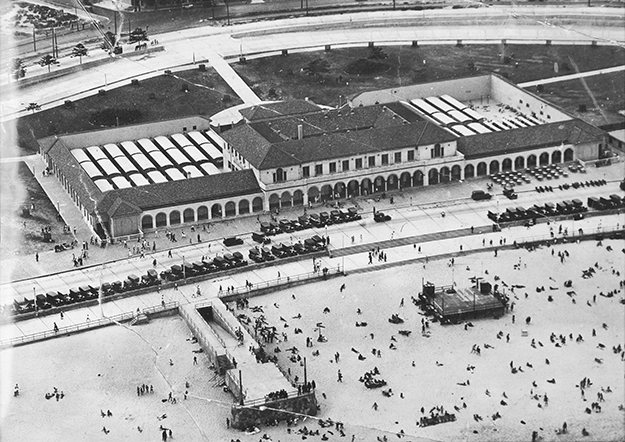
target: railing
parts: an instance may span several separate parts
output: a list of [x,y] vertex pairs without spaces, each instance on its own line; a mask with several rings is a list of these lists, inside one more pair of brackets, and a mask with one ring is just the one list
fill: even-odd
[[[207,327],[212,334],[223,347],[223,352],[230,361],[234,360],[232,356],[227,349],[226,344],[224,340],[213,328],[207,320],[206,322],[200,314],[200,318],[206,323]],[[208,341],[204,335],[200,329],[193,324],[195,324],[187,315],[183,308],[181,312],[186,320],[190,328],[192,328],[198,339],[202,338],[203,340]],[[217,310],[213,307],[213,303],[209,301],[202,301],[197,303],[193,306],[196,311],[200,308],[211,307],[213,312]],[[207,342],[205,345],[208,346]]]
[[[235,331],[228,321],[225,318],[219,310],[213,306],[212,310],[214,315],[218,317],[221,321],[222,324],[219,324],[224,330],[230,334],[233,338],[238,339]],[[237,320],[233,315],[232,319],[236,321]]]
[[[81,323],[59,328],[58,331],[50,330],[22,336],[0,341],[0,349],[20,345],[26,344],[41,340],[49,339],[58,336],[70,334],[110,325],[120,322],[126,322],[131,320],[137,316],[136,312],[125,312],[113,316],[96,319]],[[179,305],[177,301],[172,301],[155,306],[145,308],[139,312],[147,315],[162,312],[173,309],[177,309]]]
[[229,291],[220,291],[217,295],[221,298],[247,294],[253,291],[274,287],[278,287],[284,285],[294,282],[317,279],[321,279],[325,276],[334,275],[343,273],[343,270],[340,265],[336,268],[329,268],[325,274],[321,271],[317,272],[311,272],[300,274],[287,276],[252,284],[249,287],[243,286],[236,287]]
[[299,392],[296,390],[287,392],[287,397],[283,397],[272,400],[272,399],[261,398],[246,400],[244,400],[244,406],[260,406],[269,403],[273,402],[292,398],[300,396]]

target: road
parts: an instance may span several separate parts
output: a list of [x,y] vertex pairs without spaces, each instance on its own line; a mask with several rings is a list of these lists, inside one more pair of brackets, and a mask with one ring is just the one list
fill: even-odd
[[[512,11],[504,8],[493,8],[478,10],[463,10],[459,15],[458,10],[385,12],[302,18],[243,24],[225,28],[205,27],[182,30],[156,36],[167,51],[147,55],[143,54],[118,59],[114,62],[90,68],[86,65],[84,70],[25,88],[7,98],[3,96],[1,112],[3,122],[26,114],[25,104],[36,102],[44,109],[60,105],[67,99],[75,100],[97,93],[98,89],[117,87],[126,83],[132,78],[145,78],[162,74],[163,70],[186,64],[192,67],[193,61],[210,60],[213,48],[225,59],[237,58],[241,54],[271,53],[283,49],[322,48],[326,45],[342,46],[372,41],[383,43],[411,42],[415,40],[426,43],[440,43],[455,44],[457,39],[496,43],[506,38],[509,43],[546,40],[556,43],[588,42],[590,38],[607,42],[623,41],[622,29],[617,26],[586,27],[580,26],[574,31],[556,26],[544,26],[539,19],[544,14],[563,14],[562,8],[524,8],[525,14],[540,14],[532,24],[510,22]],[[410,25],[424,18],[447,21],[459,18],[472,25],[455,27],[452,34],[448,25],[417,27]],[[592,8],[590,12],[598,16],[622,17],[623,10],[608,8],[604,9]],[[587,8],[567,8],[565,13],[578,18],[588,12]],[[476,23],[478,18],[499,21],[500,24],[481,25]],[[74,59],[64,59],[61,68],[79,63]],[[42,68],[32,67],[28,76],[35,76],[43,72]],[[92,60],[108,56],[100,52],[92,54]],[[395,27],[385,28],[392,23]]]
[[[427,242],[443,240],[448,236],[454,237],[458,235],[444,233],[465,229],[462,236],[469,234],[466,230],[473,226],[481,233],[490,233],[492,223],[487,216],[488,211],[503,212],[506,208],[520,206],[527,207],[548,202],[556,203],[566,199],[578,198],[585,202],[588,196],[602,196],[614,193],[621,194],[617,182],[610,182],[607,186],[564,190],[556,190],[552,193],[538,193],[529,189],[532,185],[526,185],[526,190],[520,192],[518,200],[509,200],[500,196],[489,201],[476,202],[465,198],[446,201],[440,204],[432,203],[417,206],[405,205],[384,211],[392,216],[392,220],[384,223],[374,223],[371,213],[363,213],[362,221],[329,226],[323,229],[309,229],[288,234],[284,233],[272,238],[273,243],[301,241],[313,235],[331,236],[330,250],[335,250],[360,244],[374,246],[378,243],[384,242],[384,248],[397,247],[417,242],[419,236],[427,235]],[[218,242],[212,241],[175,249],[170,259],[165,251],[149,254],[144,258],[132,258],[116,261],[105,265],[79,269],[12,283],[0,286],[0,303],[4,304],[19,296],[31,297],[34,289],[38,294],[56,290],[66,293],[69,288],[84,285],[99,286],[101,282],[124,281],[129,274],[143,275],[153,267],[160,272],[182,262],[201,261],[203,256],[213,257],[223,253],[239,251],[247,257],[249,248],[258,245],[246,235],[244,245],[227,248]],[[255,283],[275,278],[276,271],[273,267],[249,270],[249,281]],[[301,262],[289,265],[283,276],[311,272],[310,260],[304,256]],[[531,235],[541,235],[549,233],[545,224],[533,227]],[[211,289],[218,289],[220,275],[214,275]],[[571,226],[571,232],[577,223],[571,221],[561,222],[565,226]],[[595,226],[602,218],[584,222]],[[324,258],[324,262],[330,262],[329,258]],[[278,259],[274,264],[281,265]],[[577,175],[580,180],[585,176]],[[154,258],[158,263],[153,266]],[[444,210],[445,216],[440,216]]]

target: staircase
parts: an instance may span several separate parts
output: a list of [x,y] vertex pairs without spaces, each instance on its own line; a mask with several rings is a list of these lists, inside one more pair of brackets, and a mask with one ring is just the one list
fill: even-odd
[[140,313],[140,314],[136,316],[131,320],[130,324],[131,326],[138,325],[146,324],[150,322],[149,317],[144,313]]

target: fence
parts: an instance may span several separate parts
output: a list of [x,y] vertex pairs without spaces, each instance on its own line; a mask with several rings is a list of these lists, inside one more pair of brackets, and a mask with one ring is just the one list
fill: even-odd
[[[137,311],[121,313],[113,316],[96,319],[81,323],[59,328],[58,331],[50,330],[22,336],[0,341],[0,349],[16,346],[23,345],[34,342],[53,338],[58,336],[72,334],[118,323],[130,321],[137,316]],[[164,312],[173,309],[178,309],[179,305],[177,301],[173,301],[154,306],[145,308],[139,312],[146,315]]]
[[317,279],[322,279],[329,276],[335,276],[343,273],[343,268],[339,265],[336,269],[332,268],[328,268],[327,271],[311,272],[277,278],[275,279],[252,284],[248,287],[244,286],[235,287],[228,291],[224,292],[223,290],[218,293],[219,298],[234,297],[241,295],[247,295],[252,292],[272,288],[278,288],[289,284],[302,282]]

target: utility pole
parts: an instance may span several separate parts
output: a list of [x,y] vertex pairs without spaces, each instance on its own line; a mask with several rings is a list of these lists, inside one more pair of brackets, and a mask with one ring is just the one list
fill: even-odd
[[117,11],[114,11],[114,34],[117,35]]
[[230,24],[229,9],[228,0],[224,0],[225,6],[226,4],[227,16],[227,26],[230,26]]
[[33,39],[33,44],[34,50],[36,53],[36,39],[35,28],[33,25],[32,33]]

